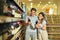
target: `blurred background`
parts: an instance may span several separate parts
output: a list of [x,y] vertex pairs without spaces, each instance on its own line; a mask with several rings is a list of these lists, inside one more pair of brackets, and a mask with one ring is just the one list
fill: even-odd
[[49,40],[60,40],[60,0],[0,0],[0,40],[25,40],[25,32],[27,23],[25,23],[26,16],[28,11],[30,11],[31,8],[36,8],[37,9],[36,16],[38,16],[38,13],[43,12],[44,12],[46,17],[47,23],[47,28]]

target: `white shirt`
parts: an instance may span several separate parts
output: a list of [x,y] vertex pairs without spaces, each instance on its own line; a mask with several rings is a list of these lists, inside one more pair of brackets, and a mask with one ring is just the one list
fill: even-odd
[[41,22],[39,29],[38,27],[38,31],[42,30],[42,28],[45,24],[46,26],[46,21],[44,20],[43,19],[42,24]]
[[[29,17],[29,20],[30,18],[31,24],[33,27],[34,29],[35,27],[36,21],[38,20],[37,16],[27,16],[26,18],[26,22],[27,22]],[[27,30],[28,31],[32,32],[36,32],[36,29],[34,30],[30,28],[30,25],[28,25]]]

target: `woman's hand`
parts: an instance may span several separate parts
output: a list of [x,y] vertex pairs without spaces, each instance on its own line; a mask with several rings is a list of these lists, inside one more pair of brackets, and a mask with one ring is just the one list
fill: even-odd
[[46,30],[46,25],[45,25],[41,28],[44,30]]

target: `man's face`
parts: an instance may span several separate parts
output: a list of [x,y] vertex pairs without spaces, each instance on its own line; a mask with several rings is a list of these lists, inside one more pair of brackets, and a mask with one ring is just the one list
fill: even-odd
[[36,11],[33,10],[31,11],[32,15],[35,15]]

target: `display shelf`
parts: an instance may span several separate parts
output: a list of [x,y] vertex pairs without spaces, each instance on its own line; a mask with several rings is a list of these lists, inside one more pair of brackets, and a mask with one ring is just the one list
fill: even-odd
[[23,20],[25,20],[18,17],[12,17],[4,16],[0,16],[0,23],[2,23],[13,22]]
[[47,27],[59,27],[60,29],[60,24],[47,24]]
[[7,4],[8,3],[15,5],[21,12],[24,12],[20,6],[19,8],[19,5],[13,0],[7,0]]
[[19,38],[21,31],[19,26],[18,28],[14,30],[14,35],[11,39],[11,40],[15,40],[18,36]]
[[59,34],[60,36],[60,32],[48,32],[48,34],[55,35],[53,34],[58,35]]
[[13,32],[7,36],[9,37],[6,38],[6,40],[13,40],[17,38],[18,37],[21,30],[20,28],[22,27],[20,25],[19,27],[11,31]]

